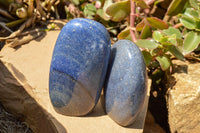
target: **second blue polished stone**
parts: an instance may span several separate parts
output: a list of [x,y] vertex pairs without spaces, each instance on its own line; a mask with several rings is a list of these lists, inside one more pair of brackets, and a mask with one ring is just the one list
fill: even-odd
[[133,123],[133,122],[138,114],[141,110],[143,106],[145,100],[147,88],[146,67],[143,57],[140,50],[139,49],[134,43],[128,40],[120,40],[113,45],[111,51],[111,56],[108,69],[107,80],[105,84],[105,105],[106,111],[110,118],[111,118],[119,124],[123,126],[127,126]]
[[109,34],[106,29],[103,25],[95,21],[82,18],[74,19],[68,22],[62,29],[58,37],[54,50],[51,63],[49,79],[49,90],[50,98],[55,110],[59,113],[66,115],[75,116],[80,116],[88,114],[93,109],[97,102],[100,96],[106,73],[110,54],[110,38]]

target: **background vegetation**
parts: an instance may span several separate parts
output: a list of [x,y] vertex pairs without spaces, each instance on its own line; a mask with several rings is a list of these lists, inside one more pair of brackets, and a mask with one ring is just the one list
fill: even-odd
[[[64,19],[68,21],[75,18],[83,17],[95,20],[103,24],[110,33],[112,42],[113,43],[120,39],[129,39],[136,43],[140,48],[144,57],[146,65],[148,69],[148,74],[152,81],[152,87],[158,89],[163,88],[163,81],[167,79],[167,76],[173,73],[173,67],[172,60],[177,59],[184,61],[189,60],[195,62],[200,62],[200,45],[199,47],[200,39],[200,0],[0,0],[0,50],[5,43],[13,48],[26,43],[42,35],[51,30],[59,28],[53,20],[60,19]],[[165,95],[166,91],[165,89],[163,94]],[[169,127],[164,129],[168,131]]]
[[[134,41],[141,49],[144,56],[145,62],[149,70],[161,69],[163,71],[168,70],[172,64],[171,59],[176,58],[183,61],[191,52],[199,50],[200,36],[200,19],[199,0],[182,0],[184,1],[176,0],[130,0],[79,0],[0,0],[0,18],[1,34],[0,40],[9,44],[13,47],[23,44],[39,36],[44,32],[55,28],[54,23],[47,25],[47,20],[58,19],[66,19],[68,20],[79,17],[83,17],[96,20],[102,23],[109,31],[114,42],[119,39],[128,39]],[[165,3],[166,10],[160,12],[160,16],[156,15],[155,11],[164,1]],[[30,26],[32,28],[38,25],[42,26],[47,28],[40,28],[26,32],[23,31]],[[199,59],[192,55],[195,59],[199,60]],[[28,36],[31,32],[31,36]]]

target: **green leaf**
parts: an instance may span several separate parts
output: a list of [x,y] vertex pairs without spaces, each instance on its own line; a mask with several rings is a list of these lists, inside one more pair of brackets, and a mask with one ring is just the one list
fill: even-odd
[[144,9],[150,8],[146,3],[144,0],[134,0],[132,1],[136,2],[137,6],[138,6]]
[[195,10],[192,8],[187,8],[184,13],[184,14],[181,15],[180,21],[186,28],[190,29],[194,29],[200,31],[200,12],[196,10]]
[[167,41],[165,42],[160,43],[165,47],[167,47],[171,45],[174,45],[170,42]]
[[146,66],[150,66],[149,65],[151,62],[153,58],[150,53],[146,51],[142,51],[142,52]]
[[136,31],[137,31],[141,32],[143,28],[146,24],[145,23],[145,19],[144,19],[139,23],[138,23],[136,27]]
[[181,46],[182,48],[183,44],[183,39],[181,38],[176,38],[177,44],[176,42],[177,46]]
[[96,7],[92,4],[87,4],[85,7],[83,12],[85,13],[83,14],[89,18],[93,18],[91,17],[94,16],[96,13]]
[[98,15],[102,18],[104,18],[104,14],[103,9],[98,9],[96,13],[98,14],[96,15]]
[[182,61],[185,61],[185,59],[183,55],[177,47],[173,45],[169,45],[167,48],[168,51],[172,54],[178,59]]
[[199,18],[200,14],[199,16],[199,11],[197,10],[192,9],[194,8],[186,8],[185,13],[184,11],[184,15],[188,16],[186,17],[190,17],[190,18],[195,20],[198,21],[200,20]]
[[75,5],[79,5],[80,3],[80,1],[78,0],[71,0]]
[[198,11],[196,10],[191,10],[190,14],[193,16],[191,17],[194,17],[198,22],[200,20],[199,17],[200,16]]
[[184,10],[185,4],[186,4],[188,0],[173,0],[170,4],[169,6],[166,14],[170,16],[174,16],[178,14],[179,13],[180,13]]
[[111,20],[112,20],[116,22],[122,21],[124,19],[130,14],[130,4],[129,0],[125,0],[127,1],[123,1],[117,2],[111,5],[106,9],[106,13],[111,16]]
[[155,17],[150,17],[146,18],[146,19],[152,27],[159,29],[163,30],[161,29],[167,29],[168,28],[168,24],[162,20],[159,19]]
[[129,27],[119,33],[117,37],[119,38],[117,39],[125,39],[130,33],[130,28]]
[[189,0],[190,5],[194,8],[197,9],[199,9],[198,0]]
[[196,25],[197,25],[195,20],[191,18],[184,15],[182,15],[182,18],[181,16],[180,21],[186,28],[191,29],[196,29]]
[[188,34],[189,30],[190,29],[184,28],[182,31],[182,34],[184,38],[187,34]]
[[151,37],[152,33],[151,29],[149,25],[145,25],[143,28],[142,33],[141,31],[140,37],[141,39],[145,39],[149,37]]
[[168,37],[168,41],[175,45],[176,45],[176,34],[174,34]]
[[106,11],[109,6],[113,4],[113,1],[111,0],[105,0],[103,8],[104,14],[104,19],[106,20],[110,20],[110,16],[106,13]]
[[199,32],[195,32],[191,31],[192,32],[189,32],[186,36],[184,40],[183,47],[184,53],[189,53],[196,49],[198,46],[200,42],[200,33]]
[[157,56],[156,59],[159,63],[163,71],[167,70],[170,66],[170,62],[168,58],[165,56]]
[[181,32],[177,29],[172,27],[167,28],[169,29],[163,30],[163,34],[164,33],[168,36],[170,36],[174,34],[177,36],[175,37],[181,38],[182,36]]
[[197,51],[199,52],[200,50],[200,45],[194,50]]
[[153,39],[157,41],[157,42],[161,42],[160,41],[163,36],[161,32],[159,31],[154,31],[153,34]]
[[168,40],[168,36],[165,36],[161,38],[160,41],[161,44],[167,42]]
[[132,41],[132,39],[130,33],[130,27],[127,28],[119,33],[117,37],[119,39],[127,39]]
[[144,39],[143,40],[139,40],[135,43],[140,47],[143,48],[154,49],[158,47],[158,45],[154,40]]

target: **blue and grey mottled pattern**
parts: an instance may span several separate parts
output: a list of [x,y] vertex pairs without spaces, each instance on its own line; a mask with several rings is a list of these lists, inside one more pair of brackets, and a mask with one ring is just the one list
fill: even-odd
[[103,84],[105,79],[110,53],[110,38],[109,34],[106,29],[103,25],[95,21],[82,18],[74,19],[68,22],[62,29],[58,37],[54,50],[51,63],[50,71],[49,84],[49,88],[50,98],[52,103],[54,107],[57,112],[65,115],[78,116],[86,115],[88,113],[93,109],[99,99]]
[[138,47],[132,42],[128,40],[120,40],[113,45],[111,51],[110,63],[109,63],[107,79],[105,85],[105,106],[107,114],[115,121],[119,124],[123,126],[127,126],[133,123],[134,120],[137,115],[141,109],[143,105],[146,95],[147,88],[146,67],[144,62],[143,57]]

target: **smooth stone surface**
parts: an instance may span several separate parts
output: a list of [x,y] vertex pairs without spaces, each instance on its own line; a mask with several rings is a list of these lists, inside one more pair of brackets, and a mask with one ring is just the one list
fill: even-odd
[[146,66],[144,62],[143,57],[138,47],[132,42],[128,40],[121,40],[117,42],[112,46],[111,53],[110,64],[109,64],[107,80],[105,86],[105,105],[106,111],[110,118],[112,118],[114,121],[123,126],[127,126],[133,123],[136,117],[141,110],[144,103],[147,90]]
[[109,60],[110,54],[110,38],[109,34],[106,29],[103,25],[95,21],[82,18],[74,19],[68,22],[62,29],[57,39],[52,58],[50,70],[49,84],[49,88],[50,98],[52,103],[54,107],[57,112],[65,115],[76,116],[80,116],[88,114],[94,107],[98,101],[102,88],[105,78]]

